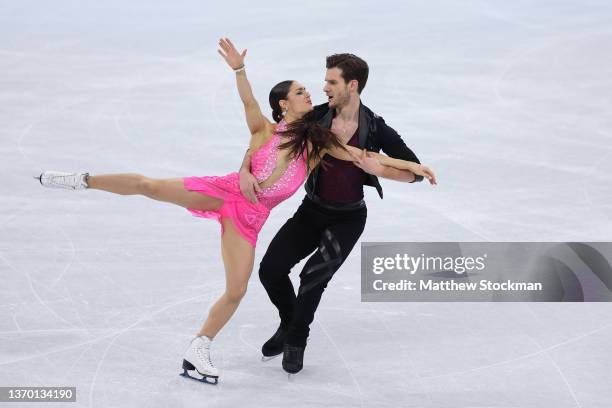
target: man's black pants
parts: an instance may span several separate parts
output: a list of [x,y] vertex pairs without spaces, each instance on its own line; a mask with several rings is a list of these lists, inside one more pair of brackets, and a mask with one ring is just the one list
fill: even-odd
[[[279,311],[282,327],[289,330],[287,343],[296,346],[305,346],[309,332],[309,328],[322,295],[329,281],[347,257],[364,230],[367,214],[367,207],[349,210],[340,210],[323,208],[306,197],[292,218],[287,221],[272,240],[260,264],[259,274],[260,279],[272,302]],[[316,249],[313,255],[309,258],[300,274],[300,287],[296,296],[289,274],[292,268]]]

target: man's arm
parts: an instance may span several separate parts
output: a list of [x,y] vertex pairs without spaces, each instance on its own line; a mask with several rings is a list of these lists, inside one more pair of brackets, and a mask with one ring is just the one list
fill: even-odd
[[[406,181],[411,182],[415,180],[417,176],[426,177],[433,184],[435,184],[435,176],[431,170],[427,167],[415,162],[395,158],[374,152],[359,149],[349,145],[338,147],[334,146],[323,149],[323,154],[329,154],[337,159],[354,162],[365,171],[371,174],[400,181]],[[388,168],[407,171],[408,173],[393,172]]]
[[[383,118],[379,116],[377,125],[378,127],[379,140],[382,151],[390,157],[418,163],[420,164],[420,161],[416,155],[411,149],[407,147],[400,135],[392,128],[385,123]],[[423,176],[413,174],[414,178],[412,181],[408,181],[409,176],[405,174],[406,170],[399,170],[391,168],[388,173],[391,177],[382,176],[394,180],[412,182],[419,182],[423,180]],[[400,177],[399,179],[394,177]]]
[[250,172],[251,154],[250,149],[247,149],[239,171],[240,187],[241,192],[245,198],[246,198],[251,202],[257,204],[258,200],[255,192],[260,192],[261,189],[257,180]]

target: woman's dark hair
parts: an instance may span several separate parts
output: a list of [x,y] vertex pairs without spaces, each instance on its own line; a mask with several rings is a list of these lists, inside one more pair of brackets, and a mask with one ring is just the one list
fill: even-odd
[[271,90],[269,96],[269,102],[272,109],[272,117],[277,123],[281,121],[283,117],[281,108],[279,104],[280,100],[286,100],[288,96],[290,88],[294,81],[290,80],[286,80],[279,83],[274,86]]
[[[288,149],[290,158],[299,157],[306,151],[307,155],[307,164],[310,165],[312,157],[320,156],[322,150],[331,147],[337,147],[346,150],[344,146],[333,132],[317,123],[312,112],[309,112],[300,119],[289,123],[284,131],[278,132],[288,140],[279,145],[279,149]],[[274,120],[278,123],[283,119],[282,110],[278,101],[287,99],[293,80],[286,80],[275,85],[270,92],[269,97],[269,102],[272,109],[272,115]],[[308,141],[310,141],[312,146],[312,151],[308,151]],[[321,163],[325,169],[326,164],[322,161]]]
[[[278,146],[279,149],[289,149],[289,158],[300,157],[306,150],[306,162],[308,166],[308,170],[310,170],[311,158],[316,157],[321,157],[321,153],[323,149],[334,147],[340,148],[346,151],[346,149],[335,134],[329,129],[319,124],[314,118],[312,112],[309,112],[300,119],[289,123],[284,131],[278,132],[283,136],[289,139]],[[312,146],[312,151],[308,151],[308,141]],[[326,162],[320,161],[321,165],[326,169]]]

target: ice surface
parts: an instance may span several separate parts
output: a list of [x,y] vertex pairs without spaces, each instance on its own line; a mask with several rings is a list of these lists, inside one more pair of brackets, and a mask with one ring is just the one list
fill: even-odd
[[[336,52],[353,52],[368,60],[372,72],[362,100],[386,120],[439,176],[438,187],[384,182],[384,201],[368,188],[368,224],[361,241],[610,241],[612,229],[612,3],[605,1],[311,1],[307,2],[89,1],[0,1],[0,380],[0,386],[77,386],[77,402],[69,407],[315,407],[609,407],[612,400],[611,304],[510,304],[360,303],[358,246],[328,287],[314,322],[302,372],[290,383],[277,360],[259,362],[259,346],[276,330],[277,316],[254,272],[248,293],[234,318],[215,340],[213,355],[223,375],[216,388],[179,378],[182,353],[225,283],[219,249],[219,226],[213,221],[193,218],[187,211],[143,198],[113,196],[98,191],[72,192],[42,189],[32,177],[44,169],[85,170],[95,173],[135,171],[155,177],[226,174],[238,168],[249,137],[232,74],[216,52],[216,38],[226,35],[248,50],[247,67],[257,97],[267,113],[267,94],[272,85],[284,79],[298,79],[311,90],[315,104],[323,102],[324,56]],[[304,197],[301,191],[274,211],[260,236],[257,263],[274,234]]]

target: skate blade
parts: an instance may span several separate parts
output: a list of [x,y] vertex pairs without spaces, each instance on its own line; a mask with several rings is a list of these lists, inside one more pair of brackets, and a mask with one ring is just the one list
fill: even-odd
[[190,375],[188,371],[184,369],[184,372],[179,374],[179,375],[193,380],[196,381],[213,385],[217,385],[218,383],[218,377],[207,376],[203,375],[202,378],[198,378],[191,375]]
[[274,356],[262,356],[261,359],[262,362],[266,362],[277,358],[278,357],[282,355],[282,353],[279,354]]
[[293,372],[286,370],[283,366],[283,369],[287,375],[288,382],[293,382],[295,379],[298,373],[301,372],[301,369],[295,372]]

